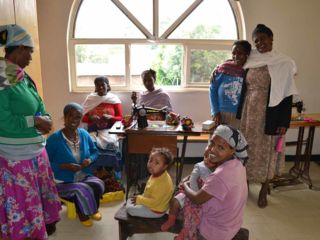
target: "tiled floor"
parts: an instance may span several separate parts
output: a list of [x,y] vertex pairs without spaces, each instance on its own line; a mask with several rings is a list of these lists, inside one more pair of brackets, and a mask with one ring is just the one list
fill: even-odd
[[[314,185],[314,189],[310,190],[307,185],[303,184],[287,187],[280,187],[272,190],[271,194],[268,198],[269,204],[265,209],[258,208],[256,204],[258,194],[260,186],[255,184],[251,184],[245,212],[244,222],[243,226],[249,229],[250,233],[250,240],[316,240],[320,239],[320,165],[311,162],[311,167],[310,174]],[[114,203],[103,204],[100,209],[103,214],[103,220],[99,222],[95,222],[91,228],[87,228],[81,225],[78,220],[67,220],[65,206],[61,213],[62,220],[57,224],[57,232],[48,239],[53,240],[118,240],[118,227],[117,222],[113,219],[115,213],[123,202],[112,202]],[[166,239],[173,239],[174,234],[164,233],[158,233],[156,234],[147,234],[133,235],[130,239],[139,240],[150,239],[155,240]],[[192,165],[187,165],[184,170],[186,173],[190,172]],[[289,162],[286,164],[288,168],[293,164]]]

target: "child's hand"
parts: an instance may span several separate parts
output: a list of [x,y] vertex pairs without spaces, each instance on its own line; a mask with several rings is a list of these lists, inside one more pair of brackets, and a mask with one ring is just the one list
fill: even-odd
[[135,196],[131,197],[131,201],[135,206],[136,204],[137,195],[133,195]]

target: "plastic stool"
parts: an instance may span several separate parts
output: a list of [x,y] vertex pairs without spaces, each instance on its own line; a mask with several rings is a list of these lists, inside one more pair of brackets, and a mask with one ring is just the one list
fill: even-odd
[[70,219],[76,219],[76,210],[75,205],[74,203],[61,198],[60,199],[61,203],[62,202],[66,205],[67,209],[67,217]]

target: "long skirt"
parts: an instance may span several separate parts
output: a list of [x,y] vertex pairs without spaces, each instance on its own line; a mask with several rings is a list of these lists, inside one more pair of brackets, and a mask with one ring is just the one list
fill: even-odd
[[77,209],[81,214],[86,216],[90,216],[98,212],[99,205],[100,199],[104,192],[105,187],[104,182],[100,179],[93,176],[89,176],[80,182],[67,183],[63,183],[57,184],[58,193],[60,197],[71,201],[75,203]]
[[29,238],[34,238],[39,240],[48,239],[45,225],[56,222],[60,220],[59,213],[61,207],[54,180],[53,174],[45,148],[38,156],[31,159],[17,161],[13,161],[0,157],[0,224],[1,228],[0,233],[0,238],[5,239],[12,239],[17,240]]

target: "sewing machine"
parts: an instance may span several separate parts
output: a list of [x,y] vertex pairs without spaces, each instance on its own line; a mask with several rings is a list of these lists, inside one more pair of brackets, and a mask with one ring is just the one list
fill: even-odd
[[304,105],[302,100],[299,100],[299,101],[292,103],[292,108],[296,108],[298,113],[298,117],[294,118],[296,119],[294,120],[301,121],[303,120],[302,113],[304,111],[305,111]]
[[145,107],[144,105],[141,106],[133,105],[133,109],[132,114],[137,121],[138,124],[138,128],[144,128],[148,126],[148,119],[151,120],[165,120],[166,118],[167,111],[167,107],[164,107],[160,109],[153,108],[149,107]]

